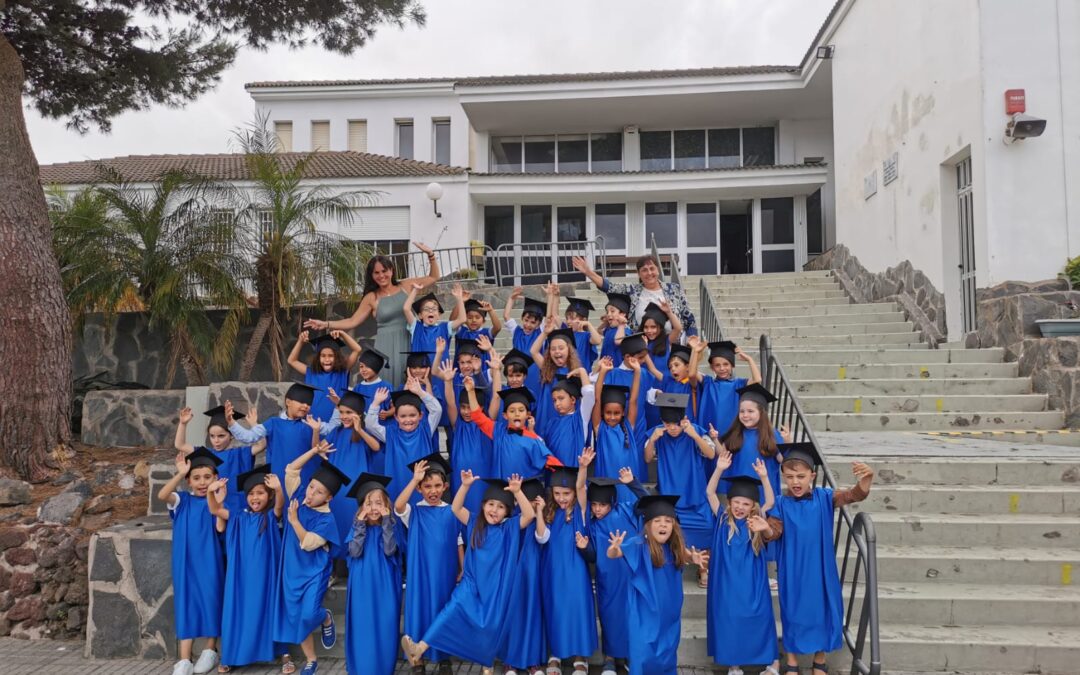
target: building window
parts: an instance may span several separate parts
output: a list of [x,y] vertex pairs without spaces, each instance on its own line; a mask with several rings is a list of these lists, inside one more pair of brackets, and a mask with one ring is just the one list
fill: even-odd
[[264,242],[268,242],[273,239],[275,232],[274,220],[273,215],[273,211],[269,209],[258,209],[257,214],[258,230]]
[[806,198],[807,230],[807,254],[814,255],[822,253],[824,249],[824,221],[822,203],[822,194],[820,188]]
[[311,149],[314,151],[325,151],[330,150],[330,121],[311,121]]
[[775,131],[773,127],[755,127],[742,129],[743,153],[743,166],[770,166],[775,164]]
[[698,170],[708,168],[733,168],[743,166],[762,166],[775,164],[775,127],[749,127],[743,128],[698,130],[646,131],[640,133],[641,153],[641,171]]
[[293,143],[292,140],[292,121],[274,121],[274,131],[277,143],[277,150],[281,152],[292,152]]
[[552,207],[548,205],[526,205],[521,207],[521,243],[546,243],[552,241]]
[[740,128],[732,129],[712,129],[708,131],[708,145],[709,155],[708,164],[710,168],[724,168],[739,167],[741,163],[741,141]]
[[596,204],[595,209],[595,234],[603,239],[604,248],[608,251],[624,251],[626,247],[626,204]]
[[784,198],[766,198],[761,200],[761,237],[763,245],[790,244],[794,243],[794,200],[790,197]]
[[485,228],[484,233],[484,243],[491,248],[494,249],[501,245],[515,242],[514,206],[485,206],[484,213]]
[[707,167],[706,150],[706,132],[702,130],[674,131],[674,169],[679,170],[686,170],[703,169]]
[[348,150],[355,152],[365,153],[368,151],[367,138],[367,124],[366,120],[350,120],[348,123]]
[[446,119],[433,121],[433,135],[434,144],[433,161],[438,164],[451,165],[451,125],[450,120]]
[[658,203],[645,203],[645,244],[646,248],[650,247],[654,240],[658,249],[676,249],[678,245],[678,229],[677,202],[660,202]]
[[587,135],[576,135],[574,136],[558,136],[558,165],[557,169],[560,173],[583,172],[589,172],[589,143]]
[[492,172],[512,173],[595,172],[622,170],[622,135],[618,133],[596,133],[592,134],[576,134],[527,137],[516,136],[492,137],[490,144],[491,154],[490,167]]
[[537,137],[524,137],[524,173],[555,173],[555,136],[539,136]]
[[672,169],[671,131],[648,131],[640,133],[640,147],[641,157],[640,166],[642,171],[665,171]]
[[590,135],[590,160],[592,172],[622,171],[622,133],[598,133]]
[[414,142],[413,123],[411,119],[409,120],[398,120],[396,123],[396,135],[397,157],[405,159],[414,159]]
[[491,142],[491,168],[493,172],[522,172],[522,146],[521,137],[508,137],[506,138],[493,138]]

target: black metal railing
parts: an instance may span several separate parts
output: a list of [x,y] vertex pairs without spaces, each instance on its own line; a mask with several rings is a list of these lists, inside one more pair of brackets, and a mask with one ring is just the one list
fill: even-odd
[[525,242],[500,244],[489,257],[487,265],[488,277],[494,277],[494,282],[500,286],[509,285],[513,286],[552,283],[570,283],[585,280],[585,276],[573,268],[573,257],[583,257],[598,274],[606,277],[607,267],[604,240],[601,235],[593,239],[555,242]]
[[[678,254],[674,252],[661,256],[655,238],[655,234],[650,235],[650,252],[653,258],[657,261],[659,272],[659,278],[661,282],[670,281],[678,285],[681,285]],[[666,275],[665,273],[664,262],[665,256],[669,263]]]
[[[834,534],[834,550],[843,557],[840,569],[841,586],[850,588],[845,598],[843,632],[844,640],[852,660],[851,675],[879,675],[881,671],[877,577],[876,537],[872,519],[866,512],[855,513],[845,505],[839,509]],[[778,399],[770,405],[769,418],[776,429],[785,424],[790,428],[794,442],[812,442],[822,465],[817,473],[819,484],[837,490],[837,483],[822,448],[809,425],[793,388],[781,364],[773,352],[768,336],[764,335],[760,338],[759,353],[764,385]],[[870,656],[865,656],[868,643]]]
[[709,342],[719,341],[723,339],[723,328],[715,308],[712,297],[704,277],[699,280],[699,312],[697,317],[700,335]]
[[[445,248],[441,248],[433,250],[440,273],[438,283],[449,283],[469,280],[493,284],[497,283],[497,277],[491,261],[495,255],[490,247],[477,242],[469,246]],[[427,253],[418,250],[389,254],[399,278],[426,276],[430,269]]]

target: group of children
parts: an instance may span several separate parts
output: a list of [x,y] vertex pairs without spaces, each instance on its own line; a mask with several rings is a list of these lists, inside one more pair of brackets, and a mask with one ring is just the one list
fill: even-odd
[[[826,674],[825,654],[841,645],[842,603],[832,541],[833,508],[866,498],[874,472],[855,462],[856,487],[838,492],[813,486],[819,461],[810,444],[792,443],[787,428],[773,429],[766,410],[775,397],[763,387],[755,361],[732,343],[683,339],[678,319],[666,305],[650,305],[637,333],[628,328],[629,297],[611,294],[598,327],[590,323],[591,303],[573,297],[561,321],[557,286],[548,286],[545,302],[525,298],[520,322],[509,317],[522,292],[515,288],[500,322],[491,306],[454,287],[455,312],[448,322],[437,296],[411,289],[404,309],[412,339],[405,382],[386,383],[379,376],[389,358],[338,331],[315,337],[303,332],[288,360],[307,382],[289,387],[282,413],[261,422],[226,403],[209,411],[208,447],[193,448],[183,441],[193,412],[180,411],[175,477],[158,492],[174,518],[173,571],[179,660],[173,674],[204,673],[280,659],[283,674],[297,671],[289,650],[297,644],[304,655],[303,675],[317,673],[316,639],[328,650],[337,641],[337,619],[323,603],[328,587],[345,581],[345,670],[354,674],[390,675],[401,655],[422,675],[427,659],[448,675],[451,656],[490,668],[498,661],[510,675],[559,675],[566,660],[582,675],[593,652],[601,651],[604,675],[674,673],[680,636],[684,566],[697,566],[697,583],[707,591],[708,654],[733,675],[744,665],[763,666],[768,674],[798,673],[798,655],[812,655],[814,675]],[[780,665],[767,561],[776,563],[785,663]],[[492,344],[500,328],[513,332],[513,349],[501,355]],[[655,493],[642,486],[655,462]],[[739,360],[748,365],[750,378],[734,377]],[[300,360],[304,343],[314,347],[309,363]],[[194,663],[193,640],[207,640]],[[266,465],[252,464],[265,447]],[[349,388],[354,365],[360,380]],[[713,375],[698,370],[704,359]]]

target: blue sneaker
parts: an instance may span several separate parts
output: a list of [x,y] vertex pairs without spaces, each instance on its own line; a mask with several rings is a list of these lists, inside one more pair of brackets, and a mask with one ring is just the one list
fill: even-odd
[[329,625],[323,624],[321,626],[321,640],[323,648],[329,650],[336,644],[336,627],[333,615],[330,610],[326,610],[326,615],[330,621]]
[[318,670],[318,661],[308,661],[305,665],[301,672],[301,675],[315,675]]

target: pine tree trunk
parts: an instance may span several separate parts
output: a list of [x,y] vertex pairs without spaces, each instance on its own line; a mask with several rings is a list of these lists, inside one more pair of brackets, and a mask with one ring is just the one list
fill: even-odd
[[28,481],[43,481],[50,473],[50,453],[64,451],[70,440],[71,370],[72,339],[70,318],[57,263],[52,252],[51,231],[45,198],[39,179],[39,168],[30,143],[22,110],[22,89],[24,74],[18,54],[0,33],[0,217],[0,352],[4,357],[4,366],[0,371],[0,459]]

